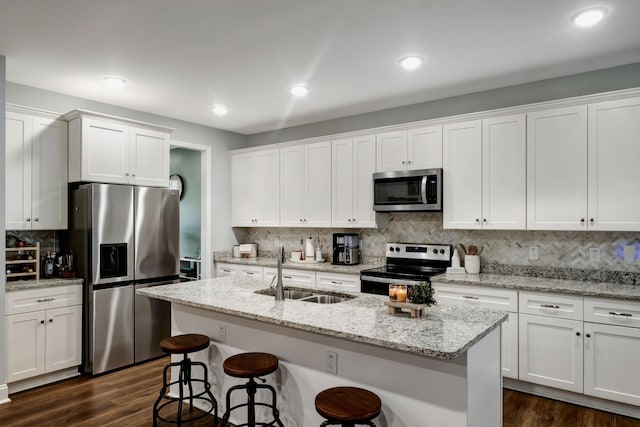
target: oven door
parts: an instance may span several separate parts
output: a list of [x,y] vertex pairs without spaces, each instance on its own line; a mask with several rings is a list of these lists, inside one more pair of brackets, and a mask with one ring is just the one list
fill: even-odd
[[394,284],[398,284],[407,285],[408,289],[411,286],[419,284],[426,280],[412,280],[400,279],[386,278],[371,276],[362,273],[360,277],[361,285],[361,292],[364,293],[389,296],[389,285]]

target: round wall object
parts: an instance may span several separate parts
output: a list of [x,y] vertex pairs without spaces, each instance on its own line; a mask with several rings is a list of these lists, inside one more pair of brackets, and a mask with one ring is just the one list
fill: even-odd
[[180,200],[182,200],[184,196],[185,186],[184,180],[181,175],[177,174],[172,174],[169,178],[169,188],[178,190]]

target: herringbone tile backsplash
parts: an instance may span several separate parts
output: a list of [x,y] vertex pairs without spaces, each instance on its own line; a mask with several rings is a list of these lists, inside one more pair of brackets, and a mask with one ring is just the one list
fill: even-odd
[[[634,232],[524,231],[442,230],[442,213],[396,213],[388,215],[388,224],[377,229],[350,230],[346,229],[264,228],[250,228],[246,230],[247,234],[246,241],[259,243],[259,255],[267,255],[272,253],[275,247],[275,238],[280,238],[288,251],[299,247],[300,238],[319,237],[323,252],[327,257],[331,252],[331,239],[334,232],[359,232],[361,237],[361,253],[365,262],[380,262],[384,256],[384,244],[388,242],[434,243],[473,245],[484,248],[481,257],[482,263],[496,263],[510,265],[618,271],[640,273],[640,258],[637,254],[634,263],[625,263],[622,254],[624,245],[636,245],[636,250],[640,251],[640,233]],[[589,259],[589,248],[600,248],[600,262],[592,263]],[[537,246],[539,250],[539,260],[529,260],[529,246]]]

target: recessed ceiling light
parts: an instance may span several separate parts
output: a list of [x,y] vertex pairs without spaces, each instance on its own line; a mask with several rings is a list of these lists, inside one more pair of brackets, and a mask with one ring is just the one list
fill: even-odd
[[420,67],[424,61],[422,57],[416,56],[408,56],[401,58],[399,61],[400,65],[406,70],[414,70]]
[[299,85],[294,85],[289,88],[289,91],[295,96],[301,97],[307,95],[309,91],[308,87],[302,84],[297,84]]
[[212,112],[216,115],[220,117],[221,117],[227,114],[228,112],[229,111],[227,107],[220,105],[214,105],[212,108]]
[[126,81],[124,78],[116,76],[103,76],[103,81],[108,87],[113,88],[119,88],[123,87],[126,83]]
[[593,8],[581,11],[572,16],[571,20],[573,21],[576,26],[581,27],[589,27],[594,25],[598,23],[603,19],[607,12],[607,8],[599,7],[597,8]]

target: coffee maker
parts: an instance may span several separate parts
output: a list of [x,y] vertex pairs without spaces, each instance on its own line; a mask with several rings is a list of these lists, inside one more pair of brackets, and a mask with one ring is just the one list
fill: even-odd
[[359,264],[359,257],[360,253],[359,246],[359,235],[356,233],[333,233],[333,249],[332,264],[347,265],[352,265]]

